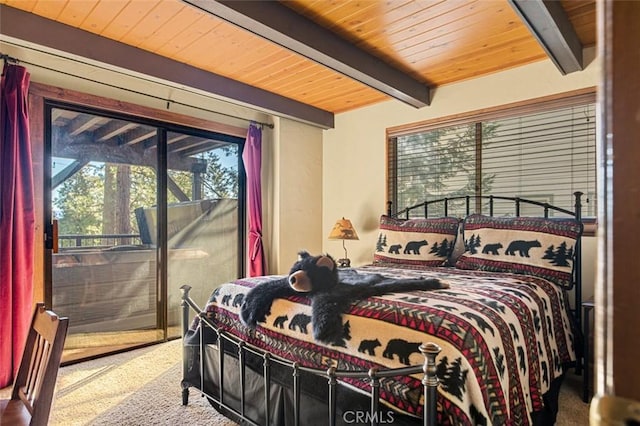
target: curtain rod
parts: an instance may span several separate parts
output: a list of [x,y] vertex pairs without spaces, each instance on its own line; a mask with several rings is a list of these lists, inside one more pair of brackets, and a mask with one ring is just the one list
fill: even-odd
[[[275,124],[269,123],[261,122],[240,117],[225,113],[191,105],[181,102],[122,87],[104,82],[88,78],[84,76],[77,75],[48,67],[42,65],[20,60],[0,52],[0,58],[6,62],[21,63],[41,68],[46,70],[81,79],[113,88],[130,92],[136,94],[146,96],[158,100],[166,101],[168,110],[171,104],[183,106],[210,113],[217,114],[236,119],[244,120],[250,123],[259,125],[261,128],[266,127],[273,129]],[[58,57],[66,60],[70,60],[87,65],[94,66],[110,72],[114,72],[126,75],[126,74],[93,64],[88,63],[43,51],[32,49],[39,52]],[[199,95],[198,93],[185,89],[180,89],[192,94]],[[140,79],[158,84],[156,82],[143,78]]]
[[15,63],[19,63],[19,60],[13,57],[6,54],[4,54],[0,52],[0,59],[5,61],[6,64],[6,62]]

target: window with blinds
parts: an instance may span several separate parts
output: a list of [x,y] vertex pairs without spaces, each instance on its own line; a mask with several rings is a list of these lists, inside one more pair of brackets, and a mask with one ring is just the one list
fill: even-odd
[[[389,130],[388,178],[389,196],[397,210],[418,204],[426,200],[469,195],[495,195],[524,198],[549,203],[573,211],[575,191],[583,192],[583,216],[596,216],[596,166],[596,125],[595,94],[589,94],[545,101],[444,120],[444,125],[435,122]],[[455,207],[448,212],[455,215]],[[520,214],[529,214],[525,208]]]

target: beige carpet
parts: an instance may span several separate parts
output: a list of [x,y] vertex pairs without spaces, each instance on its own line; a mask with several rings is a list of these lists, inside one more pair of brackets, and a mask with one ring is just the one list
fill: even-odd
[[[181,341],[176,340],[169,342],[60,368],[58,376],[57,387],[50,419],[50,426],[117,425],[201,425],[230,426],[235,424],[219,414],[197,392],[192,391],[189,405],[183,407],[181,397]],[[0,396],[7,397],[10,389],[0,390]]]
[[[69,426],[94,425],[196,425],[229,426],[236,425],[219,414],[193,389],[188,406],[181,406],[181,345],[179,339],[170,342],[60,368],[57,390],[50,420],[51,425]],[[580,401],[581,378],[570,372],[563,386],[560,402],[560,415],[557,425],[588,425],[588,405]],[[0,389],[0,397],[7,397],[10,389]]]

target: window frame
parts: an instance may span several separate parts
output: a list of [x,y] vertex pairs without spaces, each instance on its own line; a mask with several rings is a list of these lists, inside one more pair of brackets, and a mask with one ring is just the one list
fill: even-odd
[[[596,87],[589,87],[583,89],[496,106],[428,120],[391,127],[386,129],[386,148],[387,200],[394,206],[398,206],[397,189],[397,146],[395,142],[398,137],[411,135],[456,126],[482,123],[493,120],[510,118],[562,108],[596,103]],[[476,155],[476,170],[482,170],[482,166],[478,164],[481,160],[481,155]],[[483,147],[476,140],[476,153]],[[590,218],[585,221],[595,224],[595,218]]]

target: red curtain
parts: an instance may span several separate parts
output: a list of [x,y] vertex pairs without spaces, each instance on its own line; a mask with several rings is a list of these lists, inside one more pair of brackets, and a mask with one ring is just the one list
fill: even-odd
[[5,64],[1,80],[0,107],[0,388],[10,385],[19,365],[30,324],[33,306],[33,274],[35,219],[33,194],[34,190],[31,149],[29,134],[28,103],[28,91],[30,76],[24,67],[12,64]]
[[261,156],[262,132],[260,128],[252,123],[249,127],[247,136],[242,156],[247,176],[247,190],[249,221],[248,249],[249,259],[249,271],[248,276],[261,276],[265,274],[265,268],[262,237],[262,209],[261,186]]

